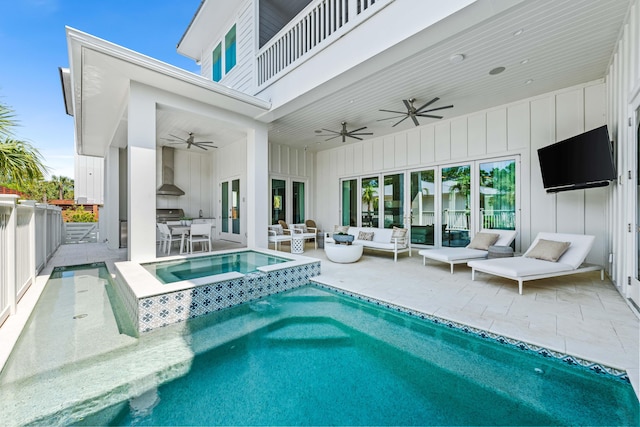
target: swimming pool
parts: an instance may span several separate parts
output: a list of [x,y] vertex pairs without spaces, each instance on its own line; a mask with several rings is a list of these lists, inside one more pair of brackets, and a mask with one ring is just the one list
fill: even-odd
[[[10,388],[0,403],[0,411],[12,419],[13,412],[50,408],[53,413],[20,420],[45,424],[120,425],[331,425],[458,425],[471,424],[568,425],[638,425],[638,401],[629,383],[600,369],[590,369],[520,348],[498,337],[480,335],[345,296],[313,284],[145,334],[132,345],[120,346],[117,351],[79,363],[43,372],[42,376],[28,378],[23,388]],[[86,343],[76,342],[78,348],[92,342],[88,336]]]
[[212,254],[204,256],[168,261],[164,261],[142,264],[144,268],[155,276],[161,283],[166,284],[185,280],[189,280],[214,275],[231,272],[238,272],[243,274],[252,273],[258,271],[258,267],[262,267],[287,262],[292,260],[285,258],[254,251],[243,251],[223,254]]

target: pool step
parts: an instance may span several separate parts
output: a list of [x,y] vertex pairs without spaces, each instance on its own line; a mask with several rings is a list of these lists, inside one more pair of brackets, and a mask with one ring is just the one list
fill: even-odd
[[325,345],[349,345],[351,342],[351,336],[336,326],[328,323],[321,323],[304,321],[297,323],[287,324],[267,334],[264,339],[274,344],[287,344],[302,345],[306,344],[315,345],[320,341]]

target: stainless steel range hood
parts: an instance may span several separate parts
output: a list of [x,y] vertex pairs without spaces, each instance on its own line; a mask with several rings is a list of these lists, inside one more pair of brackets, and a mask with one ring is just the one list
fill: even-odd
[[172,196],[181,196],[186,193],[178,187],[174,185],[174,148],[165,146],[162,146],[162,184],[157,191],[157,195]]

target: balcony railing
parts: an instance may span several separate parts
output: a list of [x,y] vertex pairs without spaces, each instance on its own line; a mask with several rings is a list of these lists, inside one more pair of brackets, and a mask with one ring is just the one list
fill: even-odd
[[394,0],[314,0],[304,9],[268,43],[258,52],[257,59],[258,86],[261,86],[302,60],[307,58],[332,42],[364,20],[368,18]]

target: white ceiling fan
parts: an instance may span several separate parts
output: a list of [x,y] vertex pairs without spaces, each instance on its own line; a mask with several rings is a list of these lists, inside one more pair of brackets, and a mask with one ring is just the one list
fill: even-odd
[[213,141],[195,141],[195,137],[193,132],[189,132],[186,139],[176,136],[172,134],[168,134],[174,139],[168,138],[162,138],[163,140],[168,141],[172,144],[187,144],[187,150],[194,146],[203,150],[207,150],[209,148],[219,148],[214,145]]

